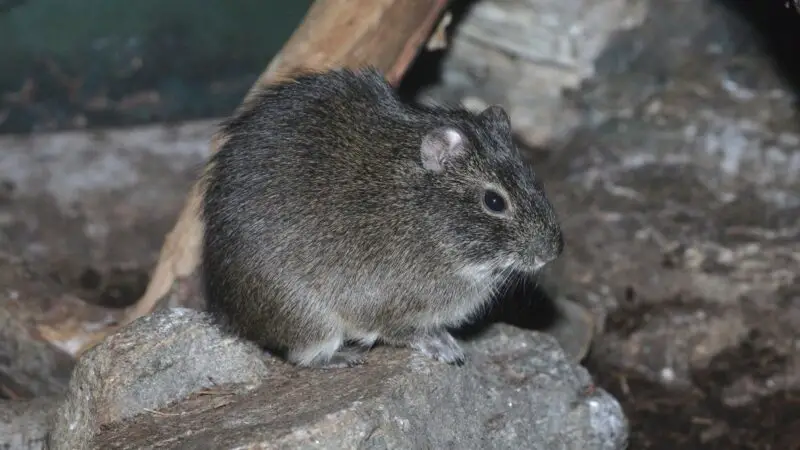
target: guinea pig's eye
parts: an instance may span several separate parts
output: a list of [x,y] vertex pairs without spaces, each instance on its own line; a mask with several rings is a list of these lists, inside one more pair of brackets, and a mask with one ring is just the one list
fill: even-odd
[[491,189],[487,189],[484,193],[483,202],[487,209],[492,212],[497,213],[503,213],[507,208],[506,202],[504,198],[497,192]]

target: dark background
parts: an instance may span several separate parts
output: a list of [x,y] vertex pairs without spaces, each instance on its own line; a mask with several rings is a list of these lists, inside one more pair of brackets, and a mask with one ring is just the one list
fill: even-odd
[[312,2],[308,0],[142,0],[131,2],[100,0],[0,0],[0,134],[92,126],[121,125],[227,115],[240,101],[247,90],[299,23]]

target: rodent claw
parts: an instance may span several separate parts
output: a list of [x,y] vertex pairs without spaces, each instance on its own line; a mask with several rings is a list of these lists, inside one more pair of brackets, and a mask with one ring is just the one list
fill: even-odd
[[333,369],[350,368],[362,365],[366,362],[366,356],[365,352],[347,348],[349,349],[341,349],[332,355],[328,361],[319,363],[317,366],[324,369]]
[[442,362],[459,366],[463,366],[466,360],[465,354],[455,339],[446,331],[441,331],[433,334],[427,334],[420,337],[412,344],[412,348],[433,359]]

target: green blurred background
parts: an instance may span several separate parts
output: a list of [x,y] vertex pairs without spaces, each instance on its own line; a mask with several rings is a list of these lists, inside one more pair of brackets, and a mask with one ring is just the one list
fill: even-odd
[[0,133],[20,133],[43,130],[126,125],[225,116],[234,109],[250,86],[300,22],[312,1],[290,0],[140,0],[133,2],[106,0],[0,0]]

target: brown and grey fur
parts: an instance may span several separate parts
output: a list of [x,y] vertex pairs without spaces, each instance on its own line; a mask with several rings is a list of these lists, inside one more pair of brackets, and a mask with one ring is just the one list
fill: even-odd
[[[457,326],[485,307],[510,271],[534,272],[561,253],[563,242],[556,216],[531,168],[526,165],[513,144],[509,119],[500,107],[490,107],[477,116],[464,110],[414,106],[401,102],[378,71],[367,69],[356,71],[339,70],[301,76],[291,82],[269,87],[244,110],[223,125],[224,144],[211,160],[205,173],[203,273],[210,308],[242,335],[302,366],[339,367],[361,364],[366,349],[377,341],[416,349],[430,357],[450,363],[464,363],[464,353],[445,327]],[[509,209],[506,215],[491,214],[483,205],[484,190],[490,186],[506,198]]]

